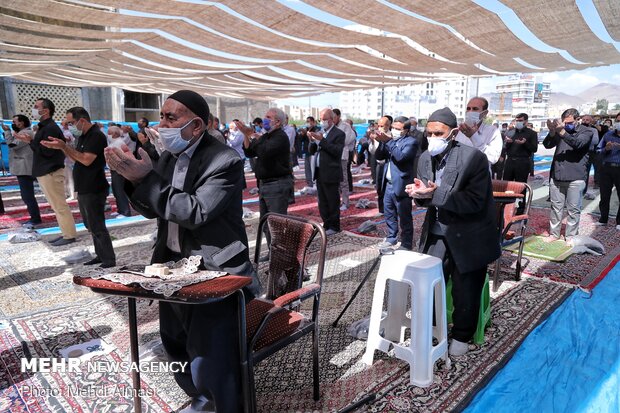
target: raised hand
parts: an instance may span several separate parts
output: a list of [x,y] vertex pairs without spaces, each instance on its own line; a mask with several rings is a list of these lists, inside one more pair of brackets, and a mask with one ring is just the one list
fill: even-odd
[[111,170],[115,171],[133,183],[139,183],[153,168],[151,160],[148,154],[140,147],[138,151],[141,157],[140,161],[135,157],[127,146],[124,143],[121,148],[107,147],[105,148],[104,153],[106,161]]

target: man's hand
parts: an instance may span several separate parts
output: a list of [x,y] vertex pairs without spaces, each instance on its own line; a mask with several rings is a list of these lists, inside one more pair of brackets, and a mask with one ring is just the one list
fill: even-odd
[[138,132],[137,136],[140,143],[142,144],[146,144],[149,140],[147,136],[143,133],[142,132]]
[[127,145],[123,144],[121,148],[106,147],[104,153],[106,161],[111,170],[115,171],[133,183],[139,183],[153,168],[151,160],[148,154],[140,147],[138,151],[141,157],[140,161],[132,154]]
[[3,123],[2,125],[2,129],[5,131],[9,131],[9,127],[5,124]]
[[518,144],[524,144],[526,141],[526,139],[524,138],[520,139],[515,140],[515,143]]
[[376,135],[376,140],[378,140],[380,142],[384,143],[392,139],[391,138],[391,137],[381,131],[378,131]]
[[15,138],[26,143],[30,143],[32,141],[32,137],[27,134],[23,133],[19,133],[15,135]]
[[246,136],[248,136],[248,137],[254,133],[255,133],[255,130],[239,121],[235,121],[234,124],[236,125],[237,129],[238,130]]
[[608,141],[607,143],[606,141],[605,150],[607,151],[611,151],[613,149],[614,143],[610,141]]
[[458,129],[466,136],[470,139],[478,130],[478,125],[471,126],[464,122],[460,124]]
[[505,142],[508,143],[512,143],[514,142],[513,139],[507,136],[505,138]]
[[66,142],[60,139],[52,137],[48,137],[47,140],[41,140],[40,143],[43,146],[47,148],[60,150],[64,150],[66,146]]
[[314,140],[319,142],[324,138],[323,133],[319,132],[308,132],[308,135]]
[[414,183],[407,185],[405,189],[408,194],[413,198],[420,199],[425,199],[432,198],[433,192],[436,190],[437,186],[436,184],[429,180],[427,186],[419,179],[414,177]]
[[557,119],[552,120],[548,119],[547,122],[547,126],[550,132],[550,135],[553,136],[557,133],[559,134],[563,134],[564,128],[564,123],[561,121]]

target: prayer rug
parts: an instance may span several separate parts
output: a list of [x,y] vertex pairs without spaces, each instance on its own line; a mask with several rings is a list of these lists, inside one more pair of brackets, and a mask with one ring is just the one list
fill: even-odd
[[[564,262],[572,253],[572,247],[562,240],[547,242],[543,236],[535,235],[526,238],[523,248],[523,255],[555,262]],[[515,253],[518,253],[519,246],[518,242],[505,248]]]

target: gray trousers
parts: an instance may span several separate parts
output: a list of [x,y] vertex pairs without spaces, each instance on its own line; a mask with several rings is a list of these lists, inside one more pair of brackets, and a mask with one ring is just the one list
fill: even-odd
[[551,202],[550,225],[550,235],[560,238],[561,224],[565,205],[568,215],[565,236],[568,237],[578,235],[579,229],[580,214],[582,206],[582,197],[585,186],[585,180],[565,181],[561,181],[550,179],[550,198]]

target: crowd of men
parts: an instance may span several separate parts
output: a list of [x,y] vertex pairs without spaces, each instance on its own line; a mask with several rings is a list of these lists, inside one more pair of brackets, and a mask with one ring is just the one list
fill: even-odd
[[[116,258],[104,220],[109,186],[105,172],[106,164],[111,171],[112,188],[119,214],[129,217],[132,208],[146,217],[158,219],[157,237],[151,262],[160,263],[200,254],[203,268],[252,277],[253,282],[244,290],[248,299],[260,294],[257,276],[249,257],[248,239],[242,217],[242,192],[246,187],[243,164],[248,157],[257,181],[261,217],[270,211],[286,215],[294,199],[294,172],[303,158],[307,190],[317,194],[319,212],[328,236],[340,232],[340,213],[351,207],[352,178],[351,164],[368,165],[377,191],[378,209],[384,215],[388,232],[380,247],[414,250],[413,204],[427,208],[418,250],[443,259],[445,279],[451,278],[454,309],[450,355],[465,355],[477,325],[480,298],[488,265],[501,255],[491,177],[526,182],[533,169],[532,158],[538,147],[537,135],[528,125],[528,115],[520,112],[511,124],[495,125],[486,122],[489,102],[478,96],[468,102],[465,120],[459,123],[449,107],[431,113],[424,131],[419,130],[416,118],[383,116],[358,139],[351,123],[342,119],[339,109],[323,108],[318,121],[308,116],[305,127],[296,130],[282,110],[273,107],[247,125],[235,118],[223,132],[203,97],[186,89],[170,95],[162,105],[159,126],[149,127],[148,119],[140,119],[138,132],[125,125],[108,124],[107,137],[82,106],[67,110],[60,126],[54,121],[55,105],[46,97],[35,101],[30,118],[39,121],[35,133],[28,116],[18,114],[4,134],[11,151],[10,167],[17,180],[33,226],[42,223],[33,185],[36,178],[58,220],[62,235],[49,243],[57,247],[75,242],[76,226],[66,198],[76,193],[80,212],[93,240],[96,256],[85,265],[116,266]],[[165,350],[176,360],[189,361],[192,369],[174,376],[193,401],[184,411],[238,412],[242,377],[236,366],[240,365],[234,297],[206,305],[188,305],[160,302],[160,333]],[[578,235],[581,206],[591,165],[595,167],[595,181],[601,192],[599,225],[607,225],[612,188],[620,189],[620,113],[610,125],[588,115],[580,116],[576,109],[567,109],[560,118],[548,121],[549,134],[542,143],[547,148],[555,148],[550,175],[550,239],[560,239],[563,208],[568,211],[565,239]],[[74,181],[69,195],[65,189],[66,170]],[[218,331],[216,342],[210,332]]]

